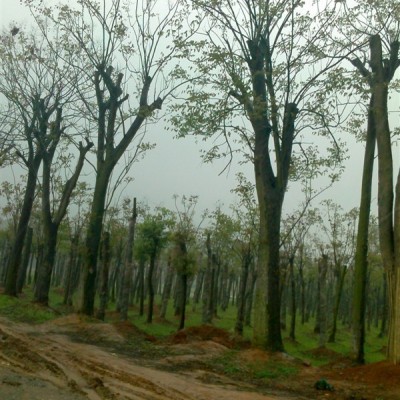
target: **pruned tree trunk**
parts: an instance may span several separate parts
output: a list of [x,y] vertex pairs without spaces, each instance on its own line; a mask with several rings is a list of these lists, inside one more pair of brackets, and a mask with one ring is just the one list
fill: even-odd
[[336,290],[334,302],[333,313],[332,328],[328,340],[329,343],[334,343],[336,339],[337,323],[338,316],[340,304],[342,296],[343,289],[345,277],[347,272],[347,265],[339,266],[338,267],[336,283]]
[[48,230],[44,235],[47,241],[45,245],[44,245],[42,262],[38,265],[36,273],[36,282],[34,294],[34,301],[43,305],[48,305],[49,297],[50,286],[53,269],[56,250],[57,242],[57,229],[52,222],[50,225],[45,227],[44,232],[47,228]]
[[148,274],[147,278],[148,298],[148,303],[147,318],[146,322],[148,323],[152,323],[153,318],[154,300],[154,294],[155,296],[154,288],[153,277],[155,269],[156,253],[154,253],[150,255],[150,260]]
[[242,257],[242,271],[241,275],[240,282],[238,297],[237,312],[237,316],[235,326],[235,333],[240,336],[243,336],[244,321],[245,317],[246,301],[246,292],[249,272],[249,268],[251,261],[251,255],[248,250]]
[[207,264],[205,274],[204,283],[204,287],[202,299],[203,306],[202,309],[202,324],[211,324],[213,316],[213,309],[212,305],[213,301],[213,289],[214,285],[213,272],[213,266],[212,257],[211,244],[210,233],[208,233],[206,242],[207,254]]
[[325,347],[326,342],[327,328],[327,299],[326,290],[327,288],[326,283],[326,279],[328,267],[328,256],[325,254],[323,254],[318,262],[318,284],[319,288],[318,293],[319,293],[318,302],[318,313],[319,339],[319,347],[321,348]]
[[290,297],[291,301],[290,304],[291,314],[290,327],[289,336],[291,340],[295,341],[296,316],[296,290],[295,286],[294,267],[294,258],[292,255],[289,259],[289,270],[291,295]]
[[305,295],[306,297],[306,291],[304,275],[304,246],[302,243],[299,248],[299,257],[298,270],[299,274],[300,296],[300,309],[301,319],[301,323],[303,326],[306,320],[306,313],[305,315],[306,307],[306,300]]
[[120,301],[120,319],[125,322],[128,318],[129,300],[131,290],[133,275],[133,249],[135,233],[135,229],[137,216],[136,201],[135,197],[133,201],[132,214],[129,223],[128,236],[126,244],[126,253],[124,262],[124,266],[122,276],[121,292]]
[[72,295],[74,287],[74,276],[76,272],[78,259],[79,237],[79,233],[75,233],[71,239],[69,258],[67,265],[67,270],[65,283],[64,288],[64,294],[63,305],[72,305]]
[[203,289],[203,285],[205,273],[204,270],[200,270],[197,274],[193,300],[193,309],[195,309],[196,305],[200,302],[201,294]]
[[374,99],[373,115],[376,129],[378,156],[378,211],[380,246],[383,264],[388,276],[389,318],[388,340],[387,355],[389,360],[395,364],[400,363],[400,172],[398,170],[396,190],[394,190],[394,176],[392,152],[392,140],[388,117],[388,97],[389,83],[393,77],[396,70],[400,65],[399,60],[399,51],[400,45],[398,41],[390,43],[390,52],[389,59],[383,57],[382,41],[378,33],[370,37],[370,64],[372,72],[371,88]]
[[110,236],[109,232],[104,232],[100,255],[101,267],[101,271],[99,297],[100,298],[99,307],[96,317],[101,320],[105,320],[105,312],[107,308],[108,298],[108,289],[109,273],[109,269],[111,257],[110,240]]
[[356,249],[354,267],[354,280],[352,313],[353,347],[355,361],[362,365],[365,361],[364,351],[365,335],[366,292],[366,284],[368,269],[368,243],[369,225],[371,201],[372,184],[376,139],[376,130],[374,118],[374,96],[371,95],[368,111],[368,120],[362,180],[360,206],[357,233]]
[[17,284],[18,272],[20,265],[26,235],[33,205],[35,194],[38,172],[42,159],[42,154],[38,152],[28,163],[28,176],[22,206],[15,237],[8,262],[5,282],[4,293],[11,296],[17,296]]
[[180,316],[180,321],[179,325],[178,330],[183,330],[185,325],[186,311],[187,292],[188,282],[188,277],[187,273],[182,273],[178,275],[180,275],[182,291],[181,296],[181,304],[180,309],[181,307]]
[[55,260],[58,233],[60,225],[67,211],[73,191],[75,188],[84,164],[85,156],[94,144],[87,140],[86,147],[80,141],[79,146],[79,155],[75,169],[72,175],[65,183],[62,188],[62,195],[58,207],[53,213],[50,199],[52,190],[51,185],[51,171],[54,155],[63,130],[61,127],[62,119],[62,109],[57,109],[56,121],[52,124],[51,133],[53,139],[50,146],[42,149],[43,157],[42,198],[42,209],[44,254],[43,261],[38,267],[37,274],[37,279],[34,296],[34,301],[47,306],[48,302],[51,281]]
[[28,227],[26,238],[25,242],[23,255],[20,269],[18,274],[17,285],[17,292],[22,294],[22,290],[26,280],[27,270],[31,255],[31,251],[33,234],[33,229],[30,227]]
[[167,268],[167,272],[163,289],[162,297],[160,314],[160,318],[165,319],[168,307],[168,303],[171,295],[173,279],[174,275],[174,269],[171,261],[171,257],[168,258]]
[[388,307],[388,303],[387,282],[387,275],[384,271],[383,276],[383,290],[381,307],[380,311],[381,317],[381,322],[380,331],[378,337],[382,338],[383,337],[387,334],[387,329]]
[[97,172],[94,192],[86,236],[84,259],[83,260],[83,269],[81,272],[81,289],[79,311],[87,315],[92,316],[94,312],[94,303],[96,291],[97,260],[101,236],[105,206],[106,196],[109,178],[112,170],[106,170],[103,166],[102,170]]
[[139,267],[137,279],[138,279],[138,294],[137,292],[139,303],[139,315],[142,316],[144,315],[144,308],[145,288],[145,260],[146,259],[142,258],[139,261]]
[[246,301],[245,322],[245,326],[251,326],[251,319],[253,308],[253,302],[256,284],[257,280],[257,276],[254,270],[254,263],[252,263],[251,285],[248,285],[248,288],[246,292]]

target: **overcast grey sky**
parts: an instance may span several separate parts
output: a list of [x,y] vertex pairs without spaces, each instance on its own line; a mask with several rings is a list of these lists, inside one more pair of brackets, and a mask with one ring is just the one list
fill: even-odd
[[[219,175],[225,164],[221,162],[211,165],[202,163],[200,156],[200,146],[207,146],[207,143],[196,144],[193,138],[179,139],[173,139],[173,133],[164,130],[161,124],[150,126],[148,136],[148,141],[157,143],[157,147],[147,153],[144,159],[134,165],[129,174],[135,179],[126,189],[123,196],[136,197],[141,201],[146,201],[152,206],[161,205],[172,208],[174,204],[172,198],[174,194],[183,195],[199,195],[199,211],[205,208],[213,209],[218,204],[228,205],[233,202],[235,197],[230,191],[236,184],[235,176],[238,171],[244,172],[248,179],[253,181],[253,171],[251,165],[238,165],[236,159],[227,171]],[[363,152],[363,145],[353,143],[350,148],[346,170],[341,180],[314,202],[314,206],[324,198],[331,198],[336,202],[342,205],[345,210],[358,206],[360,193]],[[19,4],[19,0],[0,0],[0,23],[3,28],[15,20],[17,24],[29,24],[29,14],[25,8]],[[290,184],[285,203],[284,210],[289,211],[295,208],[303,199],[297,184]],[[392,104],[394,111],[392,121],[400,121],[399,107],[400,103],[400,95],[396,94]],[[5,179],[12,180],[11,170],[3,169],[0,173],[0,181]],[[400,146],[395,146],[393,156],[398,168],[400,157]],[[91,181],[92,170],[87,170],[87,179]],[[374,200],[374,209],[376,205],[376,194]],[[315,189],[320,185],[316,182]],[[373,192],[376,193],[376,184]]]

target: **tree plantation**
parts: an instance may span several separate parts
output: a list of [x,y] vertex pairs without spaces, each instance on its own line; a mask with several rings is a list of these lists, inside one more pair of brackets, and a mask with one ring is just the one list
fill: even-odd
[[[400,100],[400,1],[370,0],[365,2],[289,0],[88,0],[64,1],[22,0],[22,6],[29,15],[28,22],[11,21],[0,28],[0,298],[28,298],[42,309],[62,306],[63,311],[106,321],[112,316],[125,323],[168,326],[171,331],[183,331],[189,326],[223,326],[231,336],[274,354],[293,351],[309,335],[316,338],[315,350],[321,351],[346,338],[345,355],[358,365],[374,360],[366,346],[369,338],[384,338],[385,350],[381,357],[393,364],[400,364],[400,159],[399,154]],[[172,207],[149,206],[140,191],[132,193],[128,185],[135,177],[135,167],[157,143],[150,142],[149,132],[160,130],[182,142],[194,138],[201,143],[203,162],[224,162],[226,173],[232,165],[251,165],[253,176],[239,172],[231,190],[232,204],[222,202],[207,210],[198,206],[203,194],[182,191],[173,197]],[[356,187],[348,187],[359,206],[347,207],[334,189],[349,165],[363,175]],[[364,151],[363,164],[354,162],[355,143]],[[161,205],[167,195],[160,190],[154,202]],[[287,199],[296,199],[296,208],[286,207]],[[162,159],[151,174],[164,167]],[[164,158],[176,157],[167,150]]]

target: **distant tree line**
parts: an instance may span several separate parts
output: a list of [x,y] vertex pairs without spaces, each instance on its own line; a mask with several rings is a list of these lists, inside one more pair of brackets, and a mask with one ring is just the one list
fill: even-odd
[[[147,303],[147,322],[152,323],[156,296],[161,295],[160,318],[165,318],[168,302],[173,301],[180,329],[184,328],[187,305],[202,306],[203,323],[209,323],[232,302],[238,307],[234,331],[241,336],[245,325],[253,324],[253,343],[274,351],[284,351],[282,332],[290,315],[289,336],[295,341],[298,314],[302,323],[314,316],[321,346],[335,339],[338,321],[348,324],[353,331],[355,360],[364,363],[365,332],[367,324],[381,324],[381,334],[388,334],[388,359],[397,364],[400,360],[400,176],[392,156],[397,129],[389,126],[390,96],[396,94],[400,43],[400,2],[375,0],[355,5],[332,0],[316,6],[300,0],[268,1],[226,0],[219,1],[183,0],[172,2],[141,0],[135,3],[113,0],[103,5],[93,0],[82,0],[75,4],[25,0],[33,21],[32,27],[3,26],[0,43],[0,166],[19,165],[25,173],[16,185],[2,181],[1,192],[5,221],[2,227],[0,276],[5,295],[18,296],[26,283],[34,286],[34,301],[47,306],[51,287],[63,287],[65,304],[73,304],[79,312],[103,319],[110,300],[126,320],[130,304],[138,302],[141,315]],[[128,179],[131,165],[154,146],[146,141],[146,130],[162,118],[178,137],[193,135],[213,143],[203,157],[207,162],[226,157],[228,164],[236,157],[254,166],[254,185],[238,175],[237,201],[229,214],[218,208],[204,216],[202,225],[196,226],[196,196],[176,198],[176,210],[142,208],[133,199],[118,205],[113,196]],[[347,151],[343,131],[366,145],[359,209],[345,212],[333,200],[324,202],[318,211],[311,206],[322,189],[313,188],[317,177],[325,177],[330,187],[339,178]],[[292,181],[300,183],[305,194],[298,211],[284,217],[283,206]],[[378,216],[372,219],[370,209],[375,152],[378,166]],[[82,170],[91,171],[91,183],[82,177]]]

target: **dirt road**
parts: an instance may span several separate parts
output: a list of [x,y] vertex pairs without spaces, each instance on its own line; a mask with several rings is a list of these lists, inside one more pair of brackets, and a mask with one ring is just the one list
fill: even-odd
[[[196,339],[189,328],[172,336],[166,341],[153,343],[154,339],[140,331],[130,323],[101,323],[72,314],[40,325],[16,323],[0,317],[0,400],[214,400],[303,400],[307,399],[352,400],[400,400],[400,366],[382,362],[361,366],[353,366],[351,359],[327,349],[314,349],[333,360],[325,366],[311,367],[284,354],[278,355],[268,353],[260,349],[243,347],[227,365],[231,368],[237,366],[240,371],[246,371],[246,365],[267,365],[279,361],[288,367],[296,367],[297,373],[289,379],[283,375],[263,383],[246,375],[230,374],[225,372],[223,360],[233,352],[229,348],[229,333],[222,330],[215,336],[210,337],[203,328],[196,329]],[[314,383],[324,377],[334,387],[333,391],[315,390]]]
[[[119,355],[93,345],[74,342],[64,333],[74,325],[52,323],[36,326],[14,323],[0,318],[0,399],[17,400],[79,400],[83,399],[98,400],[137,400],[208,400],[212,399],[227,400],[273,400],[289,398],[256,393],[251,386],[241,387],[228,379],[221,386],[203,382],[201,378],[205,371],[185,371],[179,374],[145,366],[133,358]],[[123,340],[109,325],[97,325],[101,334],[110,336],[112,340]]]

